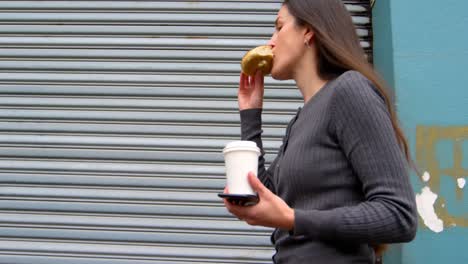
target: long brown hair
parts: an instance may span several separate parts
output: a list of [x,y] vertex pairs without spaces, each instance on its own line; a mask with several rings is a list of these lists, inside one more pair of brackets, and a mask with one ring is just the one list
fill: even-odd
[[[287,6],[289,11],[295,18],[298,25],[310,27],[315,35],[315,45],[317,49],[318,67],[318,73],[320,77],[326,80],[334,79],[343,73],[349,70],[354,70],[359,72],[369,79],[374,85],[385,101],[386,106],[390,114],[392,124],[396,138],[405,155],[408,162],[417,170],[411,158],[408,144],[403,132],[398,123],[397,117],[387,92],[387,85],[374,69],[367,59],[356,32],[351,16],[344,5],[340,0],[285,0],[282,4]],[[377,256],[381,256],[388,246],[383,244],[373,246]]]
[[282,4],[287,6],[289,11],[295,18],[298,25],[310,27],[315,35],[315,45],[317,49],[318,67],[318,73],[320,77],[326,80],[333,79],[345,72],[349,70],[354,70],[359,72],[370,80],[384,99],[391,118],[392,125],[398,142],[404,153],[409,164],[414,165],[411,158],[408,144],[403,132],[398,123],[397,117],[387,92],[388,89],[386,84],[369,63],[362,47],[350,14],[346,9],[345,5],[339,0],[285,0]]

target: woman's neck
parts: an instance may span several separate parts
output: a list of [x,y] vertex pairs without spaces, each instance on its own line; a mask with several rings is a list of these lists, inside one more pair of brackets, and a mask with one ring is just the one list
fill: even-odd
[[295,80],[296,84],[300,90],[302,94],[305,103],[307,103],[328,81],[323,79],[319,76],[316,65],[314,65],[314,60],[306,60],[306,63],[303,63],[299,71],[296,72],[294,80]]

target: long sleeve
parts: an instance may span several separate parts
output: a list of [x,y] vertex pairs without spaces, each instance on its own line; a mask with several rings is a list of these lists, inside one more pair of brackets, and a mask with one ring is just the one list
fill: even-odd
[[275,167],[276,160],[270,165],[269,170],[265,169],[265,162],[263,145],[261,137],[262,132],[262,118],[261,120],[262,109],[249,109],[240,111],[241,127],[241,140],[247,140],[254,141],[261,150],[261,154],[258,161],[258,173],[257,177],[261,180],[263,184],[273,192],[274,192],[273,177],[273,171]]
[[304,235],[308,237],[336,241],[349,241],[373,244],[411,241],[414,237],[417,225],[417,219],[414,193],[410,184],[407,169],[407,163],[396,139],[389,114],[382,99],[369,82],[362,75],[348,74],[346,81],[342,81],[334,93],[332,100],[332,128],[339,143],[356,176],[361,183],[364,200],[356,205],[339,207],[327,210],[311,210],[295,209],[294,236]]

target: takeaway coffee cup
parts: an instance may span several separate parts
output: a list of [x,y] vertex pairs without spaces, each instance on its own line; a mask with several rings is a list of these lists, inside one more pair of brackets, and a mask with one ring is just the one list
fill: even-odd
[[229,194],[254,195],[255,194],[248,181],[247,176],[250,171],[257,175],[258,165],[258,158],[260,154],[260,150],[254,141],[234,141],[227,144],[223,150],[226,171],[227,183]]

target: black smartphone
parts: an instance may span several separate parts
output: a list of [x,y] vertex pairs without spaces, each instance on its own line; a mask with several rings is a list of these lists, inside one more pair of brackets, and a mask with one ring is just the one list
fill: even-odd
[[259,202],[259,198],[257,195],[253,195],[245,194],[247,195],[238,194],[234,194],[218,193],[219,197],[227,199],[227,201],[233,204],[239,205],[242,206],[251,206],[256,204]]

